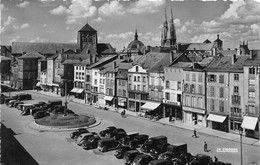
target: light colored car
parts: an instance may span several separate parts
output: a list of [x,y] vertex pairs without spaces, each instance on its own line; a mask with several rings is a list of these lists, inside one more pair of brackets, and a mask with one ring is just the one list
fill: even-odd
[[77,145],[81,146],[83,141],[86,140],[87,140],[92,137],[94,137],[95,134],[96,136],[98,135],[94,132],[90,132],[88,133],[84,133],[79,136],[76,140]]
[[32,104],[23,104],[23,106],[21,110],[23,111],[27,111],[29,109],[34,108],[34,105]]
[[10,100],[8,104],[9,107],[13,107],[15,102],[18,100]]

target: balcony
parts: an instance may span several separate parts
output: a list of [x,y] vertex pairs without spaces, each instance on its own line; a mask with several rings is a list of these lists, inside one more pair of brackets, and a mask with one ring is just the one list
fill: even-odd
[[158,89],[158,91],[162,91],[164,87],[162,86],[156,86],[156,89]]
[[153,85],[149,85],[149,89],[154,90],[155,88],[155,86]]

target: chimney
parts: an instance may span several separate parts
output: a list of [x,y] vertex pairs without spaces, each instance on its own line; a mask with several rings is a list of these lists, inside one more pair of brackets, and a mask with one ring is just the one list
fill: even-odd
[[90,66],[93,62],[92,59],[92,55],[90,53]]
[[232,65],[235,64],[235,63],[237,59],[236,58],[236,54],[233,54],[232,57]]
[[170,63],[172,63],[174,58],[174,52],[172,50],[170,53]]
[[250,50],[250,59],[253,59],[253,50]]
[[113,63],[113,67],[115,70],[116,66],[116,61],[114,61]]

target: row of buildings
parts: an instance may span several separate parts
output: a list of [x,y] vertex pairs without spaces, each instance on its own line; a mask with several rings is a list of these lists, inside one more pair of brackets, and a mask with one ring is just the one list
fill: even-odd
[[243,128],[244,135],[248,137],[259,138],[260,83],[260,50],[248,50],[248,43],[241,42],[236,50],[223,50],[223,43],[217,34],[217,39],[213,42],[206,40],[202,43],[177,43],[176,33],[172,13],[169,24],[165,16],[162,31],[161,46],[145,46],[138,38],[137,29],[133,39],[122,52],[118,52],[108,43],[98,43],[97,31],[87,23],[78,32],[78,42],[74,44],[64,43],[37,43],[15,42],[12,45],[11,66],[11,86],[20,89],[40,88],[46,91],[50,91],[60,95],[73,94],[76,98],[84,99],[86,103],[116,108],[121,108],[162,118],[170,117],[183,122],[228,132],[238,133],[240,127]]

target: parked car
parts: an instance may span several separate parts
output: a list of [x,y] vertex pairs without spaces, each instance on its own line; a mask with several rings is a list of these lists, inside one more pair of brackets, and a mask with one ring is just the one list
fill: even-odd
[[203,154],[197,154],[194,158],[190,163],[190,165],[208,165],[210,162],[211,157],[207,155]]
[[80,128],[70,134],[70,138],[74,139],[79,138],[77,137],[84,133],[89,133],[89,131],[85,128]]
[[154,160],[150,161],[148,165],[172,165],[172,162],[171,162],[167,160],[161,159],[156,159],[158,160]]
[[39,102],[32,105],[36,106],[34,107],[38,107],[41,108],[45,105],[47,104],[44,102]]
[[22,111],[24,104],[23,102],[21,105],[20,103],[17,107],[18,110]]
[[167,151],[170,152],[174,153],[180,156],[182,154],[187,154],[187,143],[178,142],[180,143],[175,143],[167,146]]
[[121,139],[127,135],[126,132],[117,132],[113,137],[116,141],[120,141],[121,144]]
[[135,150],[128,150],[130,151],[126,151],[123,157],[123,160],[125,164],[129,165],[134,161],[135,157],[141,154],[139,151]]
[[13,107],[15,102],[18,100],[10,100],[8,104],[8,107]]
[[95,137],[91,137],[91,138],[87,140],[83,140],[82,145],[83,148],[86,149],[92,149],[97,148],[98,144],[98,142],[101,138],[98,136],[93,136]]
[[154,160],[154,158],[149,155],[145,154],[141,154],[141,155],[136,156],[132,164],[133,165],[148,165],[150,161]]
[[106,139],[102,139],[98,141],[98,150],[102,151],[100,152],[105,152],[109,150],[113,150],[118,148],[120,146],[120,142],[115,140],[114,138],[104,138]]
[[79,136],[76,140],[77,145],[81,146],[83,141],[85,140],[89,140],[88,139],[95,136],[96,134],[96,136],[98,135],[94,132],[90,132],[88,133],[84,133]]
[[34,106],[33,104],[23,104],[23,106],[21,110],[24,111],[29,110],[35,107]]
[[113,131],[109,131],[106,133],[106,137],[111,138],[120,133],[124,133],[126,136],[126,133],[124,129],[120,128],[116,128],[116,129],[111,130]]
[[145,143],[146,140],[148,140],[149,136],[145,134],[143,134],[135,136],[135,138],[127,143],[126,145],[131,147],[134,148],[132,147],[137,147]]
[[31,108],[29,112],[30,115],[34,116],[37,112],[42,111],[46,111],[44,108],[36,107],[32,108]]
[[14,103],[14,107],[17,108],[18,108],[19,103],[20,104],[24,104],[24,102],[18,100]]
[[158,157],[158,159],[162,159],[169,160],[169,161],[175,158],[178,158],[179,155],[171,152],[165,151],[167,152],[161,153]]
[[149,153],[152,149],[157,149],[161,147],[162,148],[163,146],[164,148],[166,144],[167,146],[167,137],[165,136],[155,136],[157,137],[152,137],[150,138],[146,141],[145,142],[141,147],[141,151],[145,153]]
[[5,103],[8,107],[9,101],[13,100],[17,100],[13,97],[9,97],[11,98],[5,98]]
[[111,132],[117,128],[113,126],[110,126],[108,127],[104,130],[100,131],[99,134],[101,137],[105,137],[107,133]]
[[49,100],[48,103],[51,107],[54,107],[56,105],[62,105],[62,100]]
[[16,95],[18,101],[19,99],[20,101],[23,100],[31,100],[32,98],[31,94],[25,93],[20,93]]
[[128,146],[120,146],[116,151],[114,155],[115,157],[119,159],[122,158],[123,158],[123,156],[125,152],[130,150],[134,150],[136,148],[132,148]]

